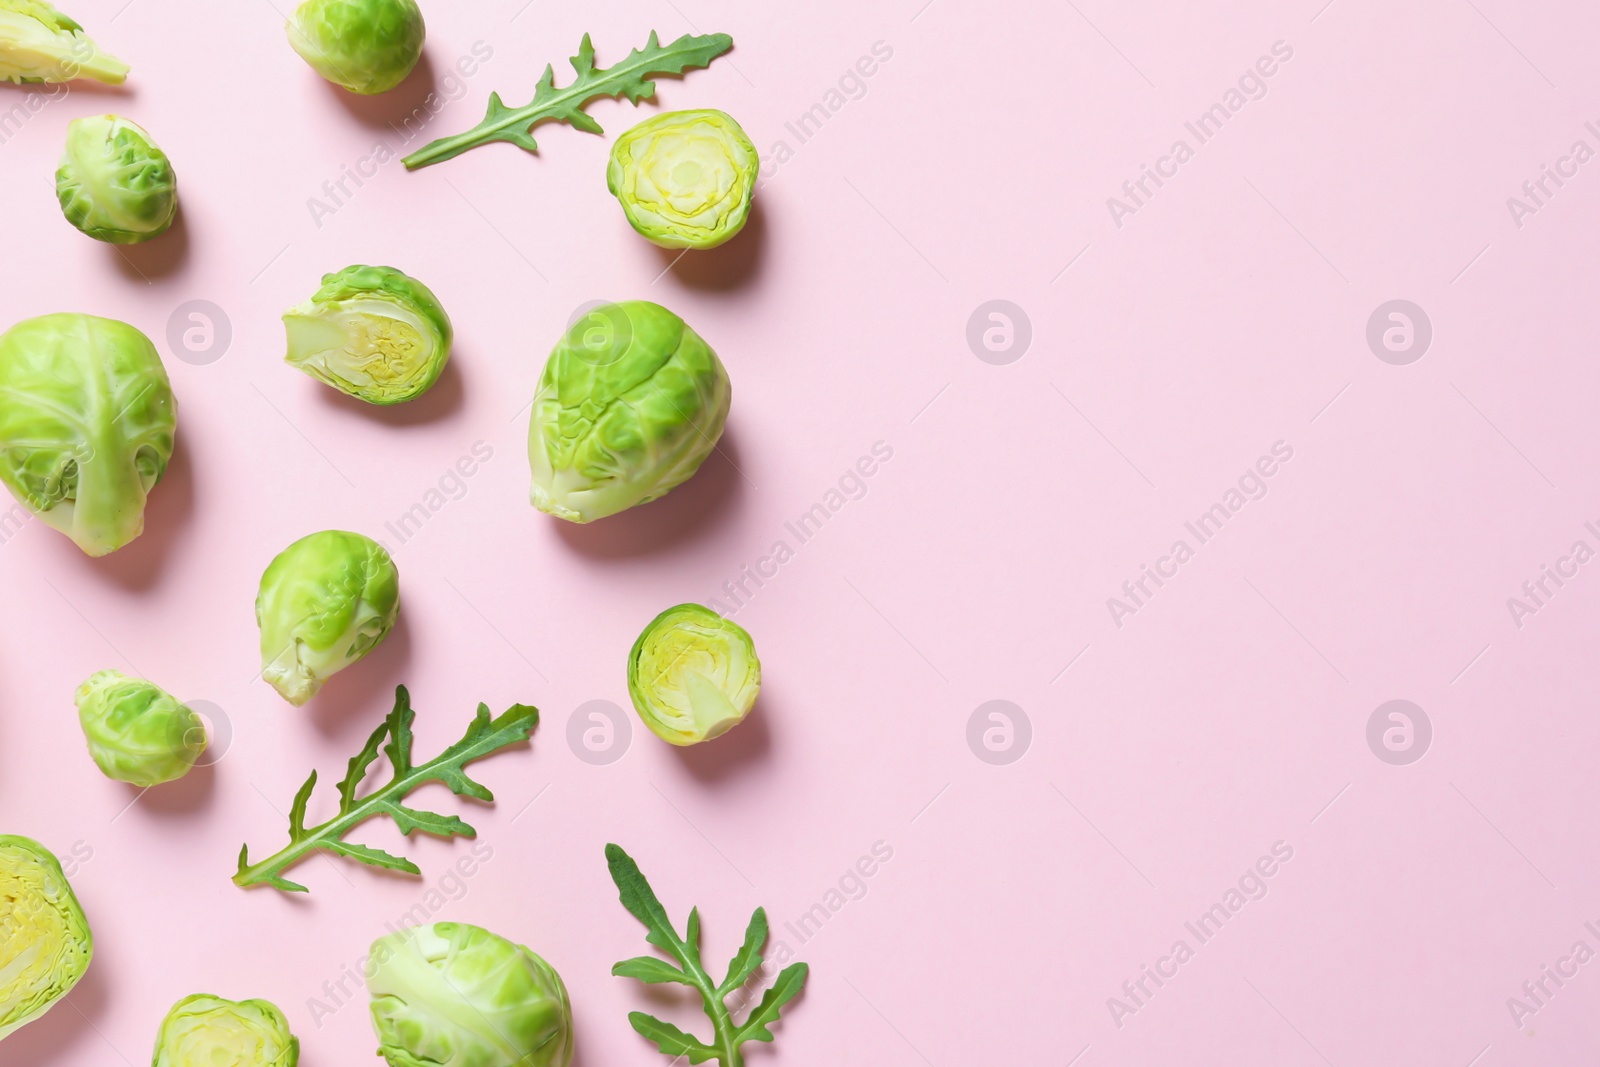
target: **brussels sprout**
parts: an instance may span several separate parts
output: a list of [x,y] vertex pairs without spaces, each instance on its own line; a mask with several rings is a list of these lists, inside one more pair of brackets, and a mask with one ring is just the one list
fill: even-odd
[[90,676],[76,691],[75,700],[92,759],[107,777],[146,788],[185,776],[207,745],[205,729],[197,714],[151,682],[127,677],[117,670],[102,670]]
[[153,344],[140,331],[122,322],[79,314],[54,314],[22,321],[0,337],[0,479],[17,500],[92,556],[102,556],[127,544],[142,533],[147,495],[164,475],[174,444],[176,405],[165,369]]
[[167,157],[142,127],[117,115],[104,115],[74,119],[69,125],[65,152],[56,174],[56,193],[64,215],[71,224],[94,239],[116,244],[135,244],[155,238],[170,228],[177,211],[176,177]]
[[355,93],[366,95],[382,93],[398,86],[407,77],[420,59],[425,35],[424,19],[415,0],[304,0],[287,26],[291,46],[322,77]]
[[90,964],[93,948],[90,927],[58,861],[43,845],[26,837],[0,834],[0,964],[0,1040],[40,1016],[77,984]]
[[165,1017],[157,1036],[152,1067],[295,1067],[299,1057],[299,1043],[280,1008],[267,1000],[253,999],[236,1002],[208,994],[195,994],[178,1001]]
[[356,265],[323,277],[321,288],[306,302],[287,311],[283,316],[288,338],[286,362],[327,385],[373,404],[386,405],[411,400],[428,390],[439,377],[449,357],[453,333],[450,320],[433,293],[420,282],[393,268]]
[[607,172],[608,189],[618,198],[631,225],[640,234],[663,248],[710,249],[735,237],[747,221],[760,162],[755,148],[737,122],[724,112],[710,109],[662,113],[644,121],[622,134],[613,145]]
[[717,738],[744,720],[755,702],[760,688],[760,665],[752,639],[741,626],[698,604],[682,604],[662,612],[646,627],[631,649],[628,666],[628,685],[633,704],[646,726],[662,739],[681,747]]
[[713,450],[724,429],[731,399],[731,386],[725,369],[712,349],[674,313],[644,300],[602,305],[574,324],[553,350],[545,366],[532,407],[528,445],[532,477],[531,500],[536,508],[572,522],[587,523],[656,499],[689,478]]
[[299,707],[311,699],[330,676],[362,658],[382,641],[394,624],[399,612],[398,571],[382,545],[360,534],[330,530],[301,537],[273,559],[262,575],[256,606],[264,677],[288,702]]
[[573,1056],[573,1023],[567,991],[557,972],[534,952],[477,926],[457,923],[440,923],[403,930],[374,941],[369,959],[367,985],[371,995],[371,1013],[382,1056],[391,1067],[567,1067]]
[[62,83],[82,78],[113,85],[123,84],[129,69],[127,64],[98,49],[79,24],[43,0],[0,0],[0,82],[27,83]]

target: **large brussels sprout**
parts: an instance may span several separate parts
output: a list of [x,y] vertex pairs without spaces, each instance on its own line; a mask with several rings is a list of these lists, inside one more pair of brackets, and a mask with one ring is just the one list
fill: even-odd
[[85,553],[99,557],[126,545],[143,531],[146,497],[164,474],[174,446],[176,403],[158,351],[143,333],[123,322],[79,314],[53,314],[23,321],[0,336],[0,479],[18,500],[50,526],[70,536]]
[[0,80],[16,83],[61,83],[83,78],[117,86],[124,82],[129,69],[127,64],[98,49],[79,24],[43,0],[0,0]]
[[424,19],[415,0],[304,0],[287,25],[290,44],[311,67],[327,80],[358,94],[371,95],[394,89],[407,77],[420,58],[425,35]]
[[152,683],[108,669],[93,674],[77,688],[74,698],[92,759],[107,777],[143,787],[164,783],[186,775],[207,745],[205,730],[198,714]]
[[111,114],[73,119],[68,128],[66,147],[56,174],[56,193],[66,220],[91,238],[115,244],[135,244],[157,237],[171,226],[177,211],[176,177],[169,160],[144,129],[125,118]]
[[380,544],[360,534],[329,530],[299,539],[274,558],[262,576],[256,605],[264,677],[289,703],[299,706],[309,701],[331,675],[362,658],[387,636],[399,613],[398,571],[392,560]]
[[706,109],[662,113],[644,121],[619,136],[612,149],[607,172],[608,189],[618,198],[632,227],[652,242],[666,248],[710,249],[728,241],[743,228],[749,214],[760,161],[754,146],[738,123],[723,111]]
[[744,720],[754,704],[760,689],[760,665],[752,639],[741,626],[698,604],[682,604],[662,612],[645,628],[631,649],[628,666],[628,685],[633,704],[646,726],[662,739],[681,747],[716,738]]
[[76,985],[88,968],[92,955],[92,936],[84,914],[57,859],[39,843],[23,836],[0,835],[0,1040],[41,1015]]
[[656,499],[689,478],[714,449],[723,431],[732,397],[727,373],[714,351],[676,315],[655,303],[631,301],[599,306],[569,329],[547,359],[533,404],[529,436],[532,504],[541,510],[572,522],[587,523]]
[[379,1053],[391,1067],[567,1067],[573,1056],[573,1023],[566,988],[556,971],[533,951],[474,925],[438,923],[404,930],[374,941],[370,956],[368,981],[373,1025],[380,1042]]
[[450,320],[434,294],[424,284],[391,267],[355,265],[323,277],[321,288],[306,302],[287,311],[283,317],[289,341],[286,362],[338,390],[374,404],[386,405],[412,400],[435,384],[449,358],[453,334]]
[[267,1000],[253,999],[236,1002],[208,994],[193,994],[176,1003],[163,1021],[157,1037],[152,1067],[296,1067],[299,1056],[299,1043],[280,1008]]

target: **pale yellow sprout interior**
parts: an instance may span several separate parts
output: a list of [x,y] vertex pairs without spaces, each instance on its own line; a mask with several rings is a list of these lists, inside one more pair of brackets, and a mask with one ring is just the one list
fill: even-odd
[[641,638],[629,683],[644,722],[660,737],[680,746],[713,739],[742,722],[753,706],[760,688],[760,665],[749,637],[743,630],[707,611],[702,613],[674,613],[652,625]]
[[93,948],[86,920],[57,862],[38,845],[13,838],[0,838],[0,1039],[38,1016],[75,985],[87,968]]
[[431,333],[421,316],[399,303],[381,299],[349,299],[335,308],[299,308],[284,317],[289,340],[289,363],[329,385],[359,394],[370,391],[403,391],[412,381],[429,373],[433,352]]

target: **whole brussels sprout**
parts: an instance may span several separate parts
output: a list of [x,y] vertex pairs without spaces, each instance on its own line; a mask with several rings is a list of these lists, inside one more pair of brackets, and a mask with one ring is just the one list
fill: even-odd
[[41,843],[22,836],[0,835],[0,940],[0,1040],[40,1016],[77,984],[90,965],[93,949],[91,930],[58,860]]
[[379,1053],[391,1067],[568,1067],[573,1057],[573,1023],[567,991],[557,972],[534,952],[477,926],[448,922],[406,929],[376,940],[371,949],[368,980],[373,1025],[380,1042]]
[[304,0],[287,25],[290,45],[322,77],[355,93],[366,95],[382,93],[398,86],[408,76],[420,58],[425,36],[425,21],[415,0]]
[[751,636],[739,625],[699,604],[678,605],[661,613],[645,628],[631,649],[628,666],[628,687],[633,704],[645,725],[661,739],[681,747],[714,739],[743,721],[755,703],[760,688],[761,666]]
[[725,427],[732,391],[726,370],[713,350],[676,315],[655,303],[631,301],[599,306],[569,329],[547,359],[533,403],[529,435],[533,506],[572,522],[587,523],[656,499],[689,478],[713,450]]
[[152,1067],[296,1067],[299,1056],[299,1041],[290,1031],[287,1019],[278,1007],[267,1000],[253,999],[236,1002],[208,994],[195,994],[178,1001],[166,1016],[157,1035]]
[[311,699],[330,676],[365,656],[385,638],[395,623],[399,610],[398,570],[388,554],[380,544],[358,533],[329,530],[301,537],[273,559],[263,574],[256,604],[264,678],[290,703],[299,707]]
[[77,688],[74,698],[92,759],[107,777],[144,788],[178,779],[188,773],[207,744],[204,726],[197,714],[154,684],[107,669],[93,674]]
[[289,342],[286,362],[327,385],[373,404],[386,405],[412,400],[435,384],[448,360],[453,336],[451,321],[432,292],[422,283],[391,267],[355,265],[323,277],[321,288],[307,301],[283,314]]
[[174,445],[176,405],[165,369],[152,342],[138,330],[123,322],[79,314],[53,314],[23,321],[0,336],[0,479],[17,500],[92,556],[102,556],[127,544],[143,532],[146,498],[165,473]]
[[0,0],[0,82],[27,83],[62,83],[82,78],[113,85],[123,84],[129,69],[127,64],[98,49],[79,24],[43,0]]
[[620,135],[612,148],[607,173],[608,189],[618,198],[633,229],[654,243],[665,248],[711,249],[729,240],[744,227],[749,214],[760,162],[754,146],[738,123],[723,111],[706,109],[662,113],[642,122]]
[[94,239],[116,244],[136,244],[164,234],[175,219],[177,207],[176,177],[169,160],[144,129],[124,117],[109,115],[73,119],[69,125],[65,151],[56,174],[56,193],[65,218],[75,227]]

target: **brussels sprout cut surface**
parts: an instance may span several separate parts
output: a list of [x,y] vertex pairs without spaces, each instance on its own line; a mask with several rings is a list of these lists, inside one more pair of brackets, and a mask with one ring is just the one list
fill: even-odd
[[383,547],[361,534],[326,530],[295,541],[271,562],[262,576],[256,605],[264,677],[291,705],[304,705],[329,677],[367,654],[388,634],[399,613],[398,570]]
[[173,449],[177,407],[161,360],[150,340],[126,323],[79,314],[57,314],[26,320],[0,336],[0,478],[18,501],[94,557],[122,547],[142,533],[147,495],[164,474]]
[[179,1001],[168,1013],[157,1036],[152,1067],[297,1067],[300,1044],[290,1031],[286,1017],[276,1005],[264,1000],[254,999],[237,1002],[207,994],[194,994]]
[[450,320],[432,292],[422,283],[393,268],[356,265],[324,277],[320,290],[308,301],[283,314],[288,340],[287,363],[346,394],[380,405],[400,403],[421,395],[437,381],[449,357],[453,334]]
[[618,198],[633,229],[654,243],[665,248],[711,249],[729,240],[742,229],[749,215],[759,163],[756,150],[736,120],[719,110],[693,110],[664,113],[643,121],[624,133],[613,146],[607,172],[608,189]]
[[531,501],[538,509],[573,522],[586,523],[656,499],[689,478],[713,450],[724,429],[732,394],[728,375],[714,351],[674,313],[647,301],[602,305],[573,325],[553,350],[545,366],[532,407],[528,450],[532,475]]
[[75,119],[69,124],[65,151],[56,174],[56,192],[63,214],[72,225],[92,238],[115,244],[138,244],[163,234],[171,226],[177,211],[177,191],[175,174],[169,160],[146,131],[135,123],[114,114]]
[[92,958],[92,936],[86,919],[56,858],[38,842],[22,836],[0,835],[0,1040],[41,1015],[73,988],[86,972]]
[[373,1025],[380,1042],[379,1054],[393,1067],[567,1067],[573,1057],[573,1024],[567,992],[557,972],[534,952],[479,927],[456,923],[435,923],[382,937],[371,946],[368,981]]
[[424,19],[415,0],[304,0],[287,25],[289,40],[296,52],[325,79],[358,94],[371,95],[394,89],[408,76],[420,58],[425,36]]
[[760,689],[760,665],[751,636],[735,623],[698,604],[682,604],[659,614],[646,628],[631,649],[628,667],[628,685],[632,701],[642,720],[659,737],[675,745],[685,746],[713,739],[742,722],[754,704]]
[[117,670],[101,670],[90,677],[77,688],[75,700],[91,756],[105,776],[145,788],[180,778],[187,773],[206,746],[205,729],[197,714],[151,682],[127,677]]
[[16,83],[62,83],[81,78],[119,86],[124,82],[129,69],[125,63],[99,50],[79,24],[43,0],[0,0],[0,80]]

